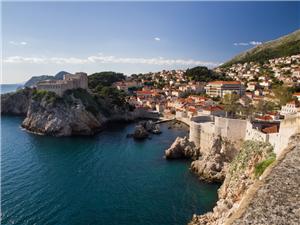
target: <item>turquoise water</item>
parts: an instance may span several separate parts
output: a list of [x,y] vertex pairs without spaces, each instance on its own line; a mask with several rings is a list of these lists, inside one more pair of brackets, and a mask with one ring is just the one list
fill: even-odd
[[162,125],[162,134],[142,142],[136,142],[130,138],[126,138],[126,134],[132,132],[135,124],[129,124],[110,125],[107,130],[93,137],[58,138],[34,135],[21,130],[19,126],[23,118],[3,116],[2,121],[2,149],[1,168],[2,194],[1,198],[2,212],[2,224],[39,225],[55,224],[62,225],[89,225],[93,224],[124,225],[182,225],[187,223],[194,213],[203,213],[212,209],[216,201],[218,185],[201,183],[188,169],[189,161],[168,161],[163,158],[163,150],[169,146],[177,136],[184,136],[187,131],[176,129],[168,130],[166,124]]

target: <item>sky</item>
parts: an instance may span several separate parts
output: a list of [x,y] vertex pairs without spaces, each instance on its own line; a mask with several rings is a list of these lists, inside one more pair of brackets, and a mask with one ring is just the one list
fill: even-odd
[[164,69],[184,69],[202,65],[212,68],[228,60],[239,53],[267,41],[271,40],[300,29],[300,2],[2,2],[2,83],[18,83],[23,82],[35,75],[53,75],[62,70],[73,73],[79,71],[83,71],[89,74],[102,71],[111,71],[122,72],[128,75],[135,73],[157,71]]

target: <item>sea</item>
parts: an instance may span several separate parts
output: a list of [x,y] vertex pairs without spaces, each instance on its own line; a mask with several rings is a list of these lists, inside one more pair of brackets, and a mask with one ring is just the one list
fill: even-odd
[[218,184],[209,184],[201,181],[189,170],[190,160],[165,160],[163,151],[170,146],[177,136],[184,137],[189,131],[185,128],[170,128],[170,124],[166,123],[161,124],[162,134],[153,136],[143,141],[136,141],[126,135],[133,132],[136,123],[112,123],[103,131],[97,135],[86,137],[58,137],[41,136],[26,132],[20,128],[23,117],[2,116],[1,121],[1,224],[38,225],[142,225],[185,225],[191,220],[193,214],[202,214],[212,209],[217,200],[217,194]]
[[18,88],[22,88],[23,85],[21,84],[0,84],[0,93],[3,94],[16,91]]

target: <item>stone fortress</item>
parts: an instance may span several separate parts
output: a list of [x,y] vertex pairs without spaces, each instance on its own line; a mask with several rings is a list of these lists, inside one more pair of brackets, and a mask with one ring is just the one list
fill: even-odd
[[66,90],[79,88],[88,89],[88,77],[86,73],[80,72],[78,72],[74,74],[65,74],[63,80],[50,80],[42,81],[38,82],[36,86],[37,90],[44,90],[54,92],[59,96],[62,96],[63,94]]
[[[263,122],[238,119],[234,119],[209,115],[204,115],[192,117],[188,122],[182,118],[175,118],[188,124],[190,128],[189,138],[197,147],[201,147],[202,152],[209,152],[213,144],[216,137],[220,135],[223,139],[237,144],[244,140],[253,140],[266,142],[271,144],[274,149],[274,153],[278,156],[281,152],[288,144],[289,138],[294,134],[300,131],[300,113],[297,114],[286,116],[284,120],[276,123],[267,123]],[[277,127],[277,131],[265,132],[276,127]]]

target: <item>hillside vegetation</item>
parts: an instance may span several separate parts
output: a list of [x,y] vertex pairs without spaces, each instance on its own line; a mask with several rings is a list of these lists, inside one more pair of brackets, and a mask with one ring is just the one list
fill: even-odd
[[118,73],[110,71],[106,71],[104,72],[100,72],[92,74],[88,76],[88,85],[90,89],[96,89],[98,85],[105,86],[109,86],[113,84],[115,82],[120,81],[125,79],[125,77],[123,73]]
[[223,74],[217,73],[212,70],[211,70],[206,67],[202,66],[199,66],[189,69],[186,70],[185,75],[189,80],[201,82],[208,82],[216,80],[228,80],[231,78],[229,77],[228,77]]
[[285,36],[278,38],[278,39],[266,42],[251,49],[238,55],[229,61],[223,64],[221,67],[227,67],[237,63],[243,63],[252,61],[257,62],[263,62],[270,59],[275,58],[283,57],[298,54],[300,54],[300,30],[298,30],[294,32]]

